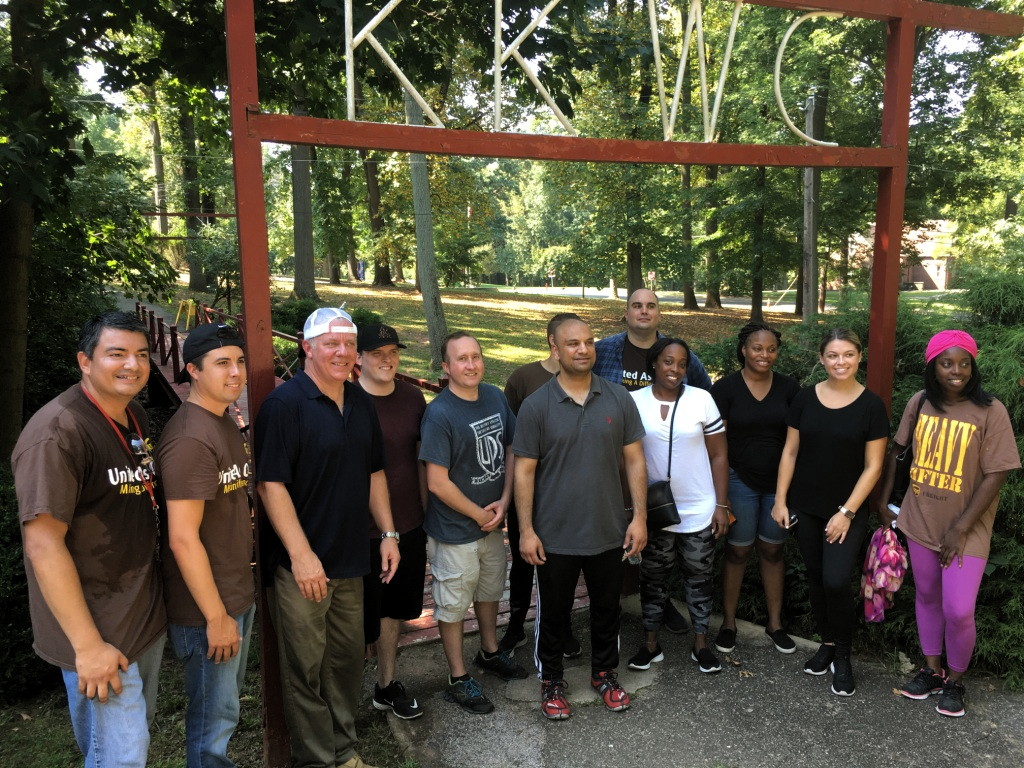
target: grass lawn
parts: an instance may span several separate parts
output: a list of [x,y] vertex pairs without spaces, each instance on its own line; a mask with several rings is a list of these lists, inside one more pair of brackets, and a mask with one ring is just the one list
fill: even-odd
[[[479,339],[487,365],[486,381],[501,386],[516,367],[546,356],[545,329],[550,316],[562,312],[574,312],[591,322],[596,339],[625,330],[622,318],[626,300],[500,292],[492,285],[474,289],[443,290],[442,299],[448,330],[467,330]],[[402,372],[435,381],[441,372],[430,370],[428,338],[420,295],[410,288],[377,288],[361,283],[344,283],[338,287],[320,283],[316,287],[322,303],[336,306],[346,301],[348,307],[359,307],[376,312],[399,331],[400,340],[410,348],[402,352]],[[734,335],[749,317],[749,310],[730,308],[715,310],[687,311],[674,301],[661,304],[662,330],[690,341],[699,355],[702,343]],[[274,299],[286,299],[291,290],[291,280],[274,279],[271,288]],[[768,322],[780,326],[800,321],[789,313],[769,312],[764,315]],[[179,300],[193,297],[200,301],[209,299],[181,289],[165,308],[173,318]]]
[[[0,766],[23,768],[66,768],[83,763],[75,743],[67,708],[67,701],[58,672],[54,667],[52,681],[55,687],[35,697],[0,709]],[[181,665],[167,646],[161,671],[157,714],[151,733],[152,737],[148,764],[149,768],[185,768],[185,736],[184,713],[187,701],[184,691]],[[241,768],[255,768],[262,766],[263,736],[260,707],[260,676],[257,640],[254,636],[250,652],[245,683],[241,699],[241,714],[239,726],[229,745],[229,757]],[[360,753],[370,764],[385,768],[414,768],[414,763],[404,762],[392,737],[384,714],[373,709],[367,698],[361,707],[357,725],[360,738]]]

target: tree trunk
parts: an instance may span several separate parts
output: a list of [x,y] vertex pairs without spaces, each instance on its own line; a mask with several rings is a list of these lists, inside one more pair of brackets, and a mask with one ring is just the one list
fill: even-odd
[[804,297],[802,288],[804,281],[804,266],[803,259],[801,259],[798,266],[797,289],[795,293],[795,298],[794,315],[800,317],[803,315],[803,305]]
[[[713,241],[709,244],[706,258],[707,274],[706,296],[704,308],[715,309],[722,308],[720,290],[721,282],[718,245]],[[706,221],[705,232],[708,237],[718,232],[717,200],[710,208],[710,212]],[[718,197],[714,193],[718,175],[718,166],[707,166],[707,187],[712,190],[713,197]]]
[[757,207],[754,214],[753,225],[753,233],[754,253],[752,263],[752,282],[750,322],[763,322],[763,299],[765,234],[766,183],[767,171],[766,167],[759,167],[755,173],[755,194],[757,201]]
[[[380,240],[384,227],[384,223],[380,213],[380,193],[377,161],[365,150],[359,150],[362,157],[367,189],[367,201],[370,224],[370,228],[375,244]],[[374,260],[375,268],[373,286],[393,286],[389,260],[387,252],[383,249],[374,247]]]
[[1011,193],[1006,193],[1004,204],[1004,214],[1003,218],[1008,219],[1015,218],[1019,210],[1019,205],[1017,201]]
[[[0,391],[6,393],[0,400],[0,453],[6,461],[10,456],[22,428],[27,351],[28,301],[30,270],[35,214],[30,190],[6,183],[0,185],[0,280],[6,291],[4,312],[0,316]],[[11,65],[20,76],[5,76],[6,93],[3,99],[5,106],[20,105],[30,114],[38,107],[44,115],[43,107],[48,101],[42,66],[32,36],[35,25],[43,17],[43,0],[32,0],[28,2],[10,4],[7,9],[9,14]]]
[[185,213],[186,235],[189,239],[185,241],[185,256],[189,271],[189,290],[195,292],[205,291],[208,285],[204,269],[196,248],[196,240],[199,236],[201,205],[198,177],[198,148],[194,121],[189,105],[186,103],[179,106],[178,120],[182,144],[182,175]]
[[156,212],[160,214],[157,218],[157,231],[162,236],[166,236],[168,232],[167,204],[165,171],[162,148],[162,139],[157,110],[157,94],[155,88],[145,88],[145,95],[151,109],[151,116],[149,124],[152,146],[152,156],[154,175],[154,200]]
[[[294,279],[292,296],[301,299],[318,299],[315,284],[311,185],[311,176],[312,148],[308,145],[291,145],[292,177],[293,231],[294,253]],[[294,112],[299,115],[305,111],[298,107]]]
[[850,248],[849,236],[844,236],[840,248],[839,276],[840,289],[843,294],[849,291]]
[[[343,187],[346,192],[347,209],[344,214],[349,218],[347,224],[349,235],[346,257],[349,281],[358,281],[358,274],[355,243],[355,239],[353,235],[354,226],[353,221],[354,213],[352,203],[354,196],[351,189],[352,165],[349,158],[354,159],[355,155],[351,150],[345,150],[344,155],[345,161],[342,166],[342,175]],[[334,283],[333,274],[331,283]]]
[[[431,370],[441,370],[442,343],[448,332],[440,294],[434,248],[434,233],[428,171],[425,156],[421,154],[410,154],[410,168],[416,236],[416,261],[417,283],[421,292],[431,351]],[[410,125],[423,125],[422,108],[406,93],[405,102],[407,121]]]
[[681,167],[681,184],[683,195],[682,214],[683,218],[682,247],[683,247],[681,276],[684,296],[683,308],[687,310],[696,311],[700,309],[695,292],[693,272],[693,231],[692,180],[692,168],[689,164]]
[[[0,203],[0,279],[7,292],[4,311],[0,320],[0,390],[6,393],[0,400],[0,455],[10,457],[22,427],[24,391],[27,355],[27,339],[29,279],[35,216],[32,204],[26,199],[5,200]],[[12,12],[12,36],[15,17]]]
[[[819,168],[809,167],[804,170],[803,210],[804,214],[803,249],[802,253],[803,271],[803,280],[801,284],[803,294],[804,322],[813,322],[817,303],[818,228],[820,181],[821,172]],[[805,130],[811,138],[819,138],[823,133],[824,116],[827,99],[827,92],[812,86],[805,108],[806,121]]]
[[818,301],[818,309],[819,313],[824,313],[825,309],[826,301],[828,266],[828,261],[826,260],[822,262],[821,279],[821,288]]
[[628,293],[630,295],[637,290],[645,287],[642,270],[641,255],[642,250],[640,244],[635,241],[628,241],[626,245],[627,261],[626,266]]

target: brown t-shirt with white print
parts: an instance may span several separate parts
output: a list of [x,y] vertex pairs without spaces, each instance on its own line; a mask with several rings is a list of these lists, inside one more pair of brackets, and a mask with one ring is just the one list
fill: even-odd
[[[253,554],[253,537],[248,494],[248,488],[252,467],[248,447],[235,422],[227,414],[216,415],[196,404],[185,401],[166,424],[157,449],[157,462],[160,467],[162,486],[166,500],[205,500],[199,535],[208,557],[215,584],[228,615],[237,616],[245,611],[254,603],[254,579],[251,565]],[[168,542],[165,525],[163,567],[166,606],[169,620],[173,625],[200,626],[207,623],[183,578]]]
[[[158,534],[156,516],[144,480],[156,481],[151,468],[142,468],[140,456],[130,456],[112,425],[76,384],[41,408],[25,425],[11,457],[23,534],[25,524],[46,513],[69,526],[65,541],[79,576],[87,606],[104,641],[119,649],[132,663],[164,633],[166,619],[160,579],[155,557]],[[35,573],[25,557],[35,652],[43,659],[70,671],[76,668],[73,648],[42,596]],[[129,406],[147,439],[148,421],[142,407],[133,401]]]
[[[913,460],[910,472],[911,485],[903,501],[897,525],[909,538],[930,549],[938,551],[945,535],[967,506],[986,474],[1020,468],[1021,463],[1007,410],[997,399],[986,407],[967,401],[944,406],[944,412],[939,412],[926,400],[915,422],[919,392],[908,401],[895,438],[896,444],[905,445],[913,440]],[[998,495],[969,530],[964,555],[988,559],[993,524],[999,502]]]

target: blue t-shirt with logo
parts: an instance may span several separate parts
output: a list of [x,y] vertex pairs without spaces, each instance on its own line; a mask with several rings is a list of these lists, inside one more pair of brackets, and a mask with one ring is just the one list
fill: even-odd
[[[451,480],[468,499],[483,507],[500,499],[505,483],[505,449],[512,441],[515,429],[515,418],[501,390],[490,384],[480,384],[477,401],[464,400],[445,388],[427,407],[421,425],[421,439],[420,460],[446,467]],[[433,539],[450,544],[470,543],[487,535],[474,520],[454,510],[431,493],[428,498],[424,529]]]

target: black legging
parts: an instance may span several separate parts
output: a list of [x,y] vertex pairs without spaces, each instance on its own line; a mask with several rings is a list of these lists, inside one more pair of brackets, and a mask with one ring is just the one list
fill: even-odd
[[850,648],[856,616],[850,577],[855,567],[860,565],[861,548],[868,526],[868,513],[864,509],[852,522],[846,537],[842,543],[829,543],[825,536],[825,528],[829,518],[818,518],[804,512],[798,512],[799,522],[796,526],[797,540],[806,565],[810,600],[818,632],[824,642]]

